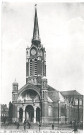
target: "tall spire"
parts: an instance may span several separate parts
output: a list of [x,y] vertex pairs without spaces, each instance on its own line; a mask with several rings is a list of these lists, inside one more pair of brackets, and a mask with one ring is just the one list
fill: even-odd
[[36,45],[38,45],[40,43],[39,30],[38,22],[37,11],[37,7],[36,9],[37,4],[35,4],[35,12],[34,23],[33,36],[32,43]]

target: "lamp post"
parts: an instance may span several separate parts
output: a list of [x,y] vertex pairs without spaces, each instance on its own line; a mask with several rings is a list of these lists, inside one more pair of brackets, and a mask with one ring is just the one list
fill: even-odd
[[36,123],[36,111],[34,98],[32,98],[32,102],[34,109],[34,113],[33,122]]
[[79,95],[78,97],[78,122],[80,122],[80,116],[79,113],[80,115],[79,108]]
[[40,122],[42,125],[42,96],[40,99]]
[[66,115],[67,117],[66,112],[66,102],[65,105],[65,125],[66,123]]
[[59,124],[59,109],[60,99],[58,102],[58,126]]

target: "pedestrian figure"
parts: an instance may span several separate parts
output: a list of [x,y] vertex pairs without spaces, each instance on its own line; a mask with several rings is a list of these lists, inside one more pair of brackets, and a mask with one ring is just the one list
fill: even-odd
[[52,130],[54,130],[54,124],[52,124]]
[[26,128],[26,118],[24,121],[24,131]]
[[70,124],[72,128],[72,121],[70,121]]
[[39,122],[39,133],[40,131],[41,124]]
[[74,121],[74,132],[77,132],[77,127],[78,129],[77,124],[76,120],[74,120]]
[[28,129],[29,127],[29,123],[27,119],[26,124]]
[[30,122],[28,122],[29,128],[29,130],[31,125]]
[[19,120],[17,123],[17,129],[19,129]]
[[4,121],[4,125],[6,122],[6,117],[4,117],[4,120],[3,118]]

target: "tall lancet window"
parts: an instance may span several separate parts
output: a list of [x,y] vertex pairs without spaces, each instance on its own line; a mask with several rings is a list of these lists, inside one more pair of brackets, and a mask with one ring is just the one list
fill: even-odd
[[34,68],[35,72],[34,74],[37,75],[37,59],[35,59],[34,63],[35,61],[34,65],[35,63],[35,70]]
[[32,60],[30,60],[30,77],[32,74]]

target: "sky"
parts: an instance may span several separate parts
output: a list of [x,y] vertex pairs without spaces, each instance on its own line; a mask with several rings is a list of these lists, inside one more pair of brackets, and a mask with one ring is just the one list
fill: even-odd
[[[42,45],[45,47],[46,51],[47,74],[48,84],[53,87],[57,90],[61,91],[72,90],[76,90],[80,93],[83,94],[84,90],[84,4],[83,2],[79,3],[67,3],[47,2],[38,2],[37,5],[37,9],[39,28],[40,36]],[[15,80],[15,77],[20,89],[26,82],[26,48],[27,46],[31,47],[31,40],[33,35],[34,17],[35,7],[34,9],[35,2],[2,2],[1,7],[1,99],[0,103],[8,104],[10,100],[11,102],[12,100],[12,84]]]

